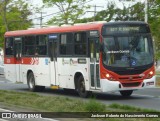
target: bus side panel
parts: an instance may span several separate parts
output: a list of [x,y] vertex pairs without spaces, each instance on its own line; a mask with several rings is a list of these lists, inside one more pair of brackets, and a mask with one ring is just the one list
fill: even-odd
[[25,84],[27,84],[27,70],[31,70],[33,69],[28,69],[28,65],[24,64],[23,63],[21,67],[22,75],[22,82]]
[[67,88],[74,89],[75,88],[74,83],[74,81],[70,79],[72,78],[71,74],[70,63],[70,58],[57,58],[58,70],[58,76],[59,86],[63,88]]
[[50,60],[46,57],[47,58],[44,57],[42,58],[37,58],[37,62],[38,60],[37,64],[34,65],[35,75],[36,85],[45,86],[51,86],[50,77],[49,73],[50,69],[49,71],[49,65],[48,61],[45,60]]
[[[72,58],[71,69],[71,73],[73,76],[73,81],[74,81],[74,77],[77,72],[82,74],[82,75],[84,79],[85,85],[85,89],[89,91],[90,87],[90,80],[89,71],[90,73],[89,66],[89,58],[83,57],[85,58],[82,57],[78,57],[80,58]],[[75,79],[76,84],[78,82],[78,78],[76,81]]]
[[[85,82],[86,89],[89,90],[89,81],[88,72],[89,74],[88,65],[88,60],[86,58],[82,58],[82,57],[80,58],[58,58],[58,74],[59,86],[63,88],[75,89],[74,78],[74,77],[77,72],[82,74],[84,78]],[[79,59],[79,63],[78,61]],[[76,81],[78,81],[77,79]]]
[[45,58],[36,58],[38,57],[34,58],[36,57],[30,59],[28,58],[23,58],[22,72],[23,76],[22,75],[23,83],[27,84],[27,73],[28,71],[32,71],[34,75],[35,79],[36,86],[37,85],[46,86],[50,86],[49,73],[49,68],[47,64],[45,64]]
[[14,83],[16,82],[16,73],[15,64],[4,64],[4,70],[5,78],[10,81]]
[[5,57],[4,60],[4,70],[5,78],[9,80],[10,81],[15,83],[16,81],[16,70],[15,65],[16,67],[15,60],[13,57]]

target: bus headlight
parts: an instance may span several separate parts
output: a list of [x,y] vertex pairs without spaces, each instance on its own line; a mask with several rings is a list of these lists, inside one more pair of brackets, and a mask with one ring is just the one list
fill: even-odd
[[108,72],[105,76],[107,79],[111,81],[115,81],[116,79],[110,74]]
[[154,75],[154,71],[151,71],[147,74],[146,79],[149,79],[153,77]]

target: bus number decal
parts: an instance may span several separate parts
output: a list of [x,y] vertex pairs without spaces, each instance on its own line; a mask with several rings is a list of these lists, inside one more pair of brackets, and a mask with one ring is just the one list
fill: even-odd
[[86,59],[78,59],[78,63],[81,64],[86,64],[87,63]]
[[70,65],[77,64],[78,64],[78,61],[76,60],[70,59]]
[[9,59],[7,59],[7,63],[11,63],[11,60]]
[[45,61],[45,65],[48,65],[48,59],[46,57]]

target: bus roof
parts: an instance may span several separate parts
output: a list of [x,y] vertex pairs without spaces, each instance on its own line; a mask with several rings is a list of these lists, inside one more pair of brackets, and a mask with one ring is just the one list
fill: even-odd
[[106,23],[97,22],[83,23],[75,25],[66,26],[54,27],[38,28],[38,29],[36,28],[25,30],[9,31],[5,33],[5,37],[19,36],[30,35],[48,34],[57,33],[73,32],[83,31],[96,30],[100,30],[101,32],[101,27],[104,25],[117,25],[122,24],[120,25],[131,24],[137,24],[141,25],[143,24],[147,24],[147,23],[140,21],[120,21],[116,22],[104,22]]
[[38,28],[26,30],[10,31],[5,33],[5,37],[17,36],[32,35],[46,34],[55,33],[72,32],[76,31],[75,32],[87,30],[101,30],[101,28],[103,24],[104,23],[87,23],[89,24],[76,25],[68,26],[56,27],[40,28],[36,29]]

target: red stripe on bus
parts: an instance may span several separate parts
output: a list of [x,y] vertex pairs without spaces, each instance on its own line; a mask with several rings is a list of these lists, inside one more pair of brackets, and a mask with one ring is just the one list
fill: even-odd
[[17,59],[13,57],[5,57],[4,62],[4,64],[21,64],[34,65],[38,65],[39,63],[39,58],[35,57],[30,58],[32,57],[25,57],[18,59]]

